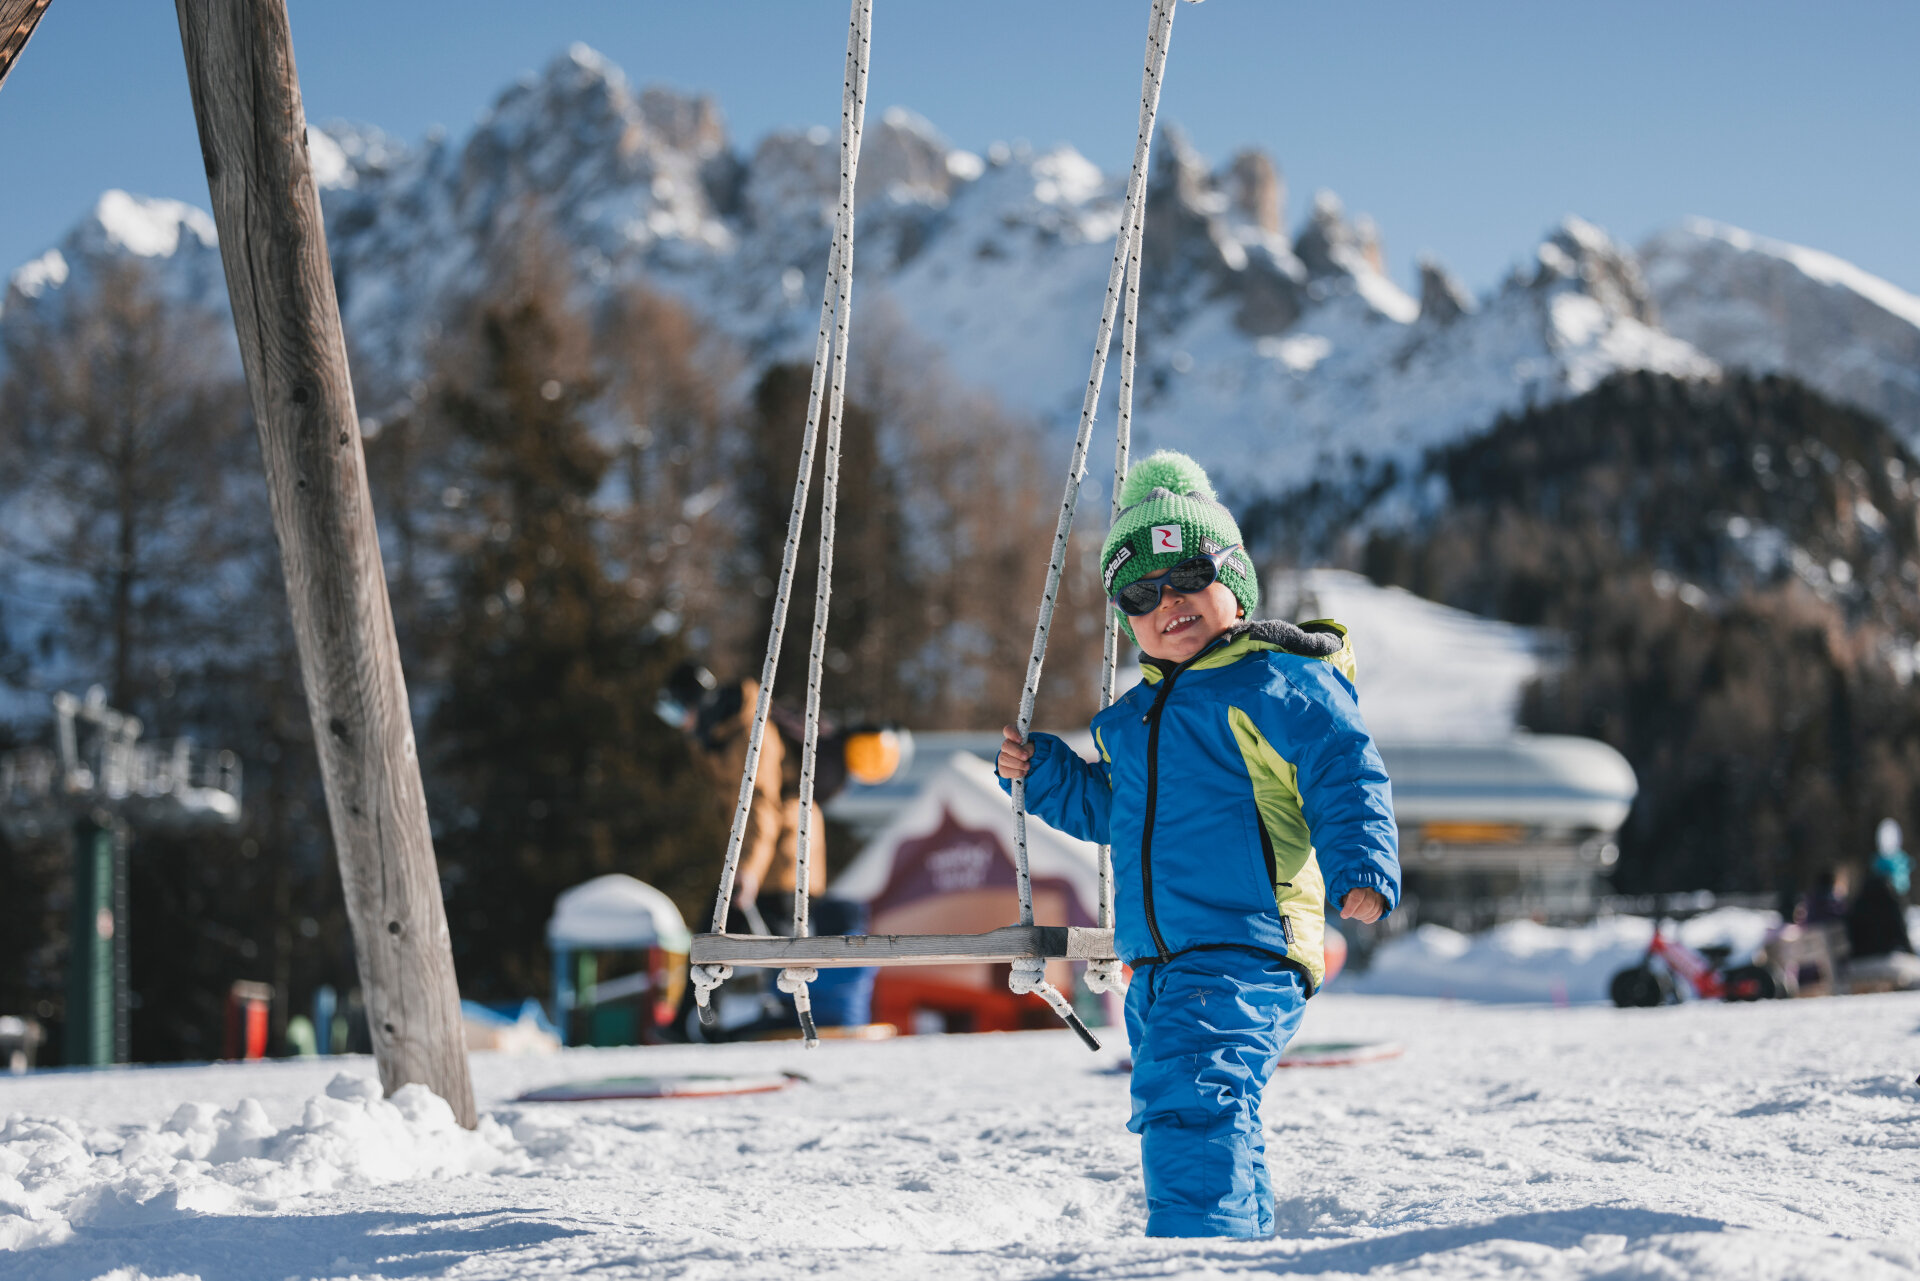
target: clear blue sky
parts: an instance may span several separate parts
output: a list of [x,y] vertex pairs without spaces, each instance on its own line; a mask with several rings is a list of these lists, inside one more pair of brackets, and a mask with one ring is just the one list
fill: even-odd
[[[1297,224],[1315,188],[1328,187],[1381,223],[1393,272],[1405,281],[1416,252],[1433,251],[1478,291],[1491,286],[1563,213],[1578,212],[1629,241],[1693,212],[1834,252],[1920,293],[1920,3],[1624,0],[1579,4],[1564,0],[1374,0],[1308,5],[1285,0],[1212,0],[1179,9],[1163,111],[1216,160],[1249,143],[1272,151],[1291,184],[1290,224]],[[837,115],[846,3],[836,0],[290,0],[295,43],[310,119],[354,118],[414,141],[436,122],[462,134],[504,85],[580,39],[608,54],[638,84],[656,81],[716,95],[741,143],[776,127],[829,122]],[[45,249],[109,186],[207,204],[171,5],[158,0],[56,0],[0,98],[0,273]],[[871,106],[912,106],[960,145],[981,151],[994,140],[1069,141],[1111,171],[1130,156],[1146,0],[876,0]]]

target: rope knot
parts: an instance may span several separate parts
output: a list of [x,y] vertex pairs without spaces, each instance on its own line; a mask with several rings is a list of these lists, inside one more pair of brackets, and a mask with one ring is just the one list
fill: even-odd
[[1085,985],[1089,991],[1100,993],[1110,992],[1124,994],[1128,986],[1128,978],[1120,962],[1116,959],[1091,961],[1087,966],[1084,977]]
[[1027,957],[1012,961],[1009,977],[1009,990],[1018,996],[1038,992],[1049,986],[1046,981],[1045,962],[1042,958]]

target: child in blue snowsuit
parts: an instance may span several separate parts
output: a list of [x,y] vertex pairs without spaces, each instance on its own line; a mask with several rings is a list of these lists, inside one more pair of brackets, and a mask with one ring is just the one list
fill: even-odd
[[1249,622],[1259,588],[1233,518],[1217,500],[1202,468],[1184,455],[1162,451],[1132,468],[1101,561],[1107,591],[1142,653],[1144,680],[1093,719],[1098,761],[1086,762],[1054,736],[1007,731],[998,762],[1002,780],[1025,776],[1028,808],[1059,830],[1113,847],[1117,953],[1133,970],[1124,1010],[1133,1054],[1131,1130],[1141,1137],[1150,1236],[1258,1236],[1274,1232],[1273,1200],[1259,1118],[1260,1095],[1323,974],[1324,903],[1364,923],[1380,920],[1398,901],[1400,874],[1388,778],[1357,707],[1352,652],[1338,624]]

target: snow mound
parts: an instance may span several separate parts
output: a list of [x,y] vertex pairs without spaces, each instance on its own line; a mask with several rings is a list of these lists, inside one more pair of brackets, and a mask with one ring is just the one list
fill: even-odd
[[[1528,921],[1508,922],[1483,933],[1470,936],[1436,924],[1426,924],[1378,949],[1367,972],[1341,979],[1341,990],[1382,995],[1425,996],[1498,1003],[1520,1002],[1589,1003],[1608,1001],[1608,983],[1615,972],[1639,962],[1651,938],[1653,922],[1645,917],[1608,917],[1580,927],[1552,927]],[[1688,920],[1677,927],[1680,940],[1691,947],[1730,946],[1734,956],[1748,955],[1763,945],[1767,931],[1781,923],[1777,913],[1723,907]]]
[[507,1129],[488,1116],[470,1133],[459,1126],[448,1104],[421,1085],[408,1085],[385,1100],[377,1080],[342,1073],[306,1104],[297,1123],[276,1129],[261,1103],[249,1097],[224,1110],[205,1103],[182,1103],[164,1125],[87,1130],[71,1119],[12,1114],[0,1132],[0,1251],[61,1244],[80,1226],[137,1226],[185,1215],[233,1213],[274,1209],[295,1198],[350,1186],[508,1172],[526,1167],[528,1157]]

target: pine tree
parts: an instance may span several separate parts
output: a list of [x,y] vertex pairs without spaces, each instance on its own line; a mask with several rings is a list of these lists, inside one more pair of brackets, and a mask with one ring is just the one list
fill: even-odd
[[479,521],[479,536],[458,572],[444,692],[431,720],[430,748],[441,790],[439,851],[462,988],[480,996],[521,996],[545,990],[543,927],[557,893],[592,876],[617,871],[641,877],[688,905],[705,897],[724,841],[705,796],[685,778],[690,766],[683,743],[650,711],[658,688],[676,653],[647,630],[633,594],[609,578],[594,501],[612,461],[584,419],[598,389],[590,371],[588,333],[538,272],[522,278],[479,312],[470,369],[445,376],[441,407],[451,426],[475,447],[470,508]]

